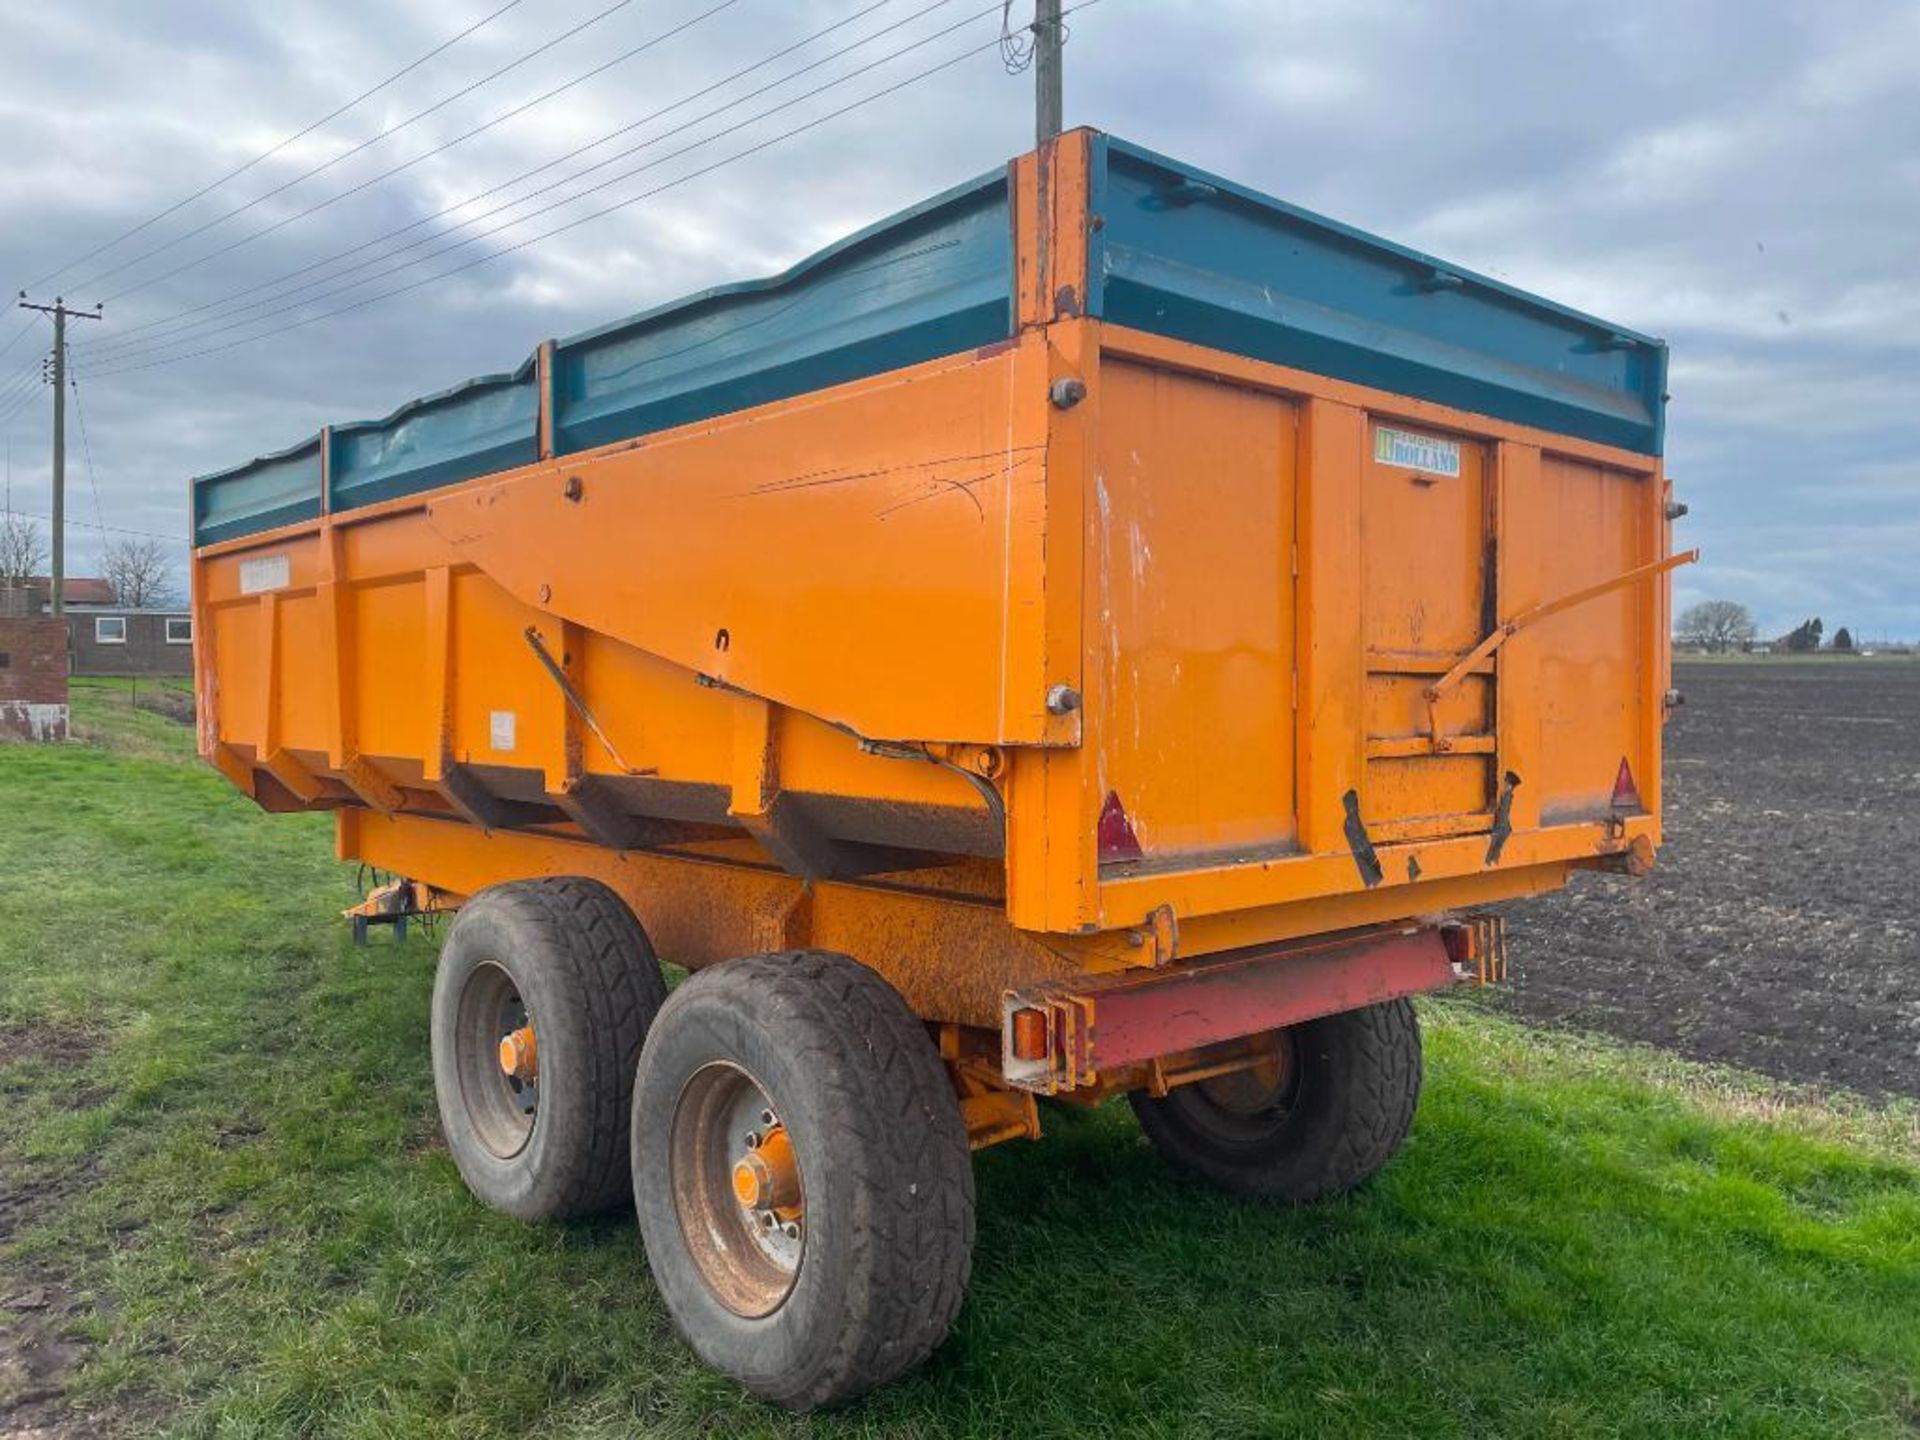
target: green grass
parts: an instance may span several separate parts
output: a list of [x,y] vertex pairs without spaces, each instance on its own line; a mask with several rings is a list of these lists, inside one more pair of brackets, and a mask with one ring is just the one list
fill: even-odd
[[102,678],[80,676],[69,681],[75,739],[129,758],[191,762],[195,756],[193,727],[170,721],[135,703],[144,696],[150,706],[157,691],[180,696],[192,695],[192,681],[185,677]]
[[[1920,1425],[1920,1123],[1913,1112],[1846,1104],[1575,1037],[1534,1035],[1459,1003],[1427,1006],[1429,1085],[1413,1139],[1381,1180],[1351,1200],[1294,1213],[1218,1198],[1165,1173],[1122,1108],[1047,1115],[1050,1139],[980,1155],[980,1226],[972,1297],[953,1338],[922,1372],[844,1412],[803,1421],[769,1411],[697,1366],[669,1329],[627,1215],[565,1227],[523,1228],[472,1203],[438,1141],[424,1040],[433,944],[351,948],[334,914],[353,894],[323,819],[263,816],[193,763],[188,729],[81,688],[74,701],[84,745],[0,749],[0,1298],[28,1281],[68,1287],[87,1301],[66,1324],[82,1357],[65,1382],[92,1426],[201,1437],[1490,1435],[1912,1435]],[[11,1324],[33,1320],[0,1310],[0,1363]]]

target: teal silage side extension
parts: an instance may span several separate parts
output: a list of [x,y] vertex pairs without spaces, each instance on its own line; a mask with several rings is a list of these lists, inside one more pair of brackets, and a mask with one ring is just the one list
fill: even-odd
[[1089,313],[1105,321],[1645,454],[1662,453],[1667,348],[1660,342],[1279,201],[1114,138],[1095,138],[1090,209],[1106,221],[1089,240]]
[[[1106,136],[1094,137],[1091,208],[1104,221],[1089,238],[1088,315],[1130,327],[1646,454],[1661,453],[1667,352],[1663,343],[1525,293]],[[1007,337],[1013,327],[1014,260],[1008,174],[1001,170],[863,229],[775,277],[711,290],[555,343],[551,377],[555,451],[570,454],[984,346]],[[538,383],[531,359],[511,373],[485,376],[405,405],[386,418],[331,427],[325,508],[338,511],[531,463],[537,457]],[[322,510],[319,438],[194,482],[194,535],[201,545],[315,517]]]

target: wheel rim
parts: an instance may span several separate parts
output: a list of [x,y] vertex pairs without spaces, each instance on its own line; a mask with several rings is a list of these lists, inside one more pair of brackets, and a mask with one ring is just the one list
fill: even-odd
[[781,1307],[797,1280],[806,1250],[805,1188],[791,1137],[765,1089],[745,1071],[729,1062],[716,1062],[702,1067],[687,1081],[675,1106],[668,1162],[675,1205],[685,1244],[712,1293],[731,1311],[745,1318],[762,1318]]
[[510,1159],[525,1148],[537,1123],[539,1084],[534,1022],[511,975],[501,966],[488,962],[474,967],[462,989],[457,1013],[455,1045],[462,1097],[475,1133],[484,1147],[499,1159]]
[[1196,1124],[1216,1139],[1229,1143],[1246,1144],[1269,1138],[1285,1126],[1297,1100],[1300,1080],[1291,1032],[1275,1031],[1268,1038],[1271,1053],[1253,1066],[1204,1080],[1175,1092]]

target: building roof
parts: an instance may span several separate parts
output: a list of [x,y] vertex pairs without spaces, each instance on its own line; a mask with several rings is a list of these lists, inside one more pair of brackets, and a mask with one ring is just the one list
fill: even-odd
[[[116,595],[110,583],[103,578],[68,576],[63,579],[63,599],[74,604],[112,605],[116,603]],[[25,588],[50,591],[52,583],[50,576],[29,576],[25,582]]]

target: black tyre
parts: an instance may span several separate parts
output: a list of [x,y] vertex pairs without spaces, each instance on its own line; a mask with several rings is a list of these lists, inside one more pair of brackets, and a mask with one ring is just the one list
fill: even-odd
[[799,1411],[843,1401],[891,1379],[924,1360],[945,1336],[965,1297],[974,1231],[974,1189],[967,1135],[952,1083],[924,1026],[885,980],[846,956],[788,951],[733,961],[694,974],[669,1000],[640,1059],[633,1103],[632,1154],[636,1209],[651,1269],[676,1325],[701,1358],[763,1398]]
[[462,908],[442,950],[432,999],[431,1046],[438,1107],[448,1147],[471,1192],[488,1206],[521,1219],[546,1220],[593,1213],[622,1204],[628,1193],[626,1137],[633,1074],[646,1030],[666,998],[660,967],[645,934],[627,905],[607,886],[584,877],[516,881],[484,890]]
[[1273,1059],[1266,1065],[1175,1088],[1162,1099],[1136,1091],[1129,1098],[1145,1134],[1169,1161],[1225,1189],[1296,1203],[1309,1203],[1350,1189],[1376,1174],[1393,1157],[1410,1129],[1418,1101],[1422,1074],[1419,1028],[1411,1003],[1400,999],[1320,1018],[1273,1034]]

